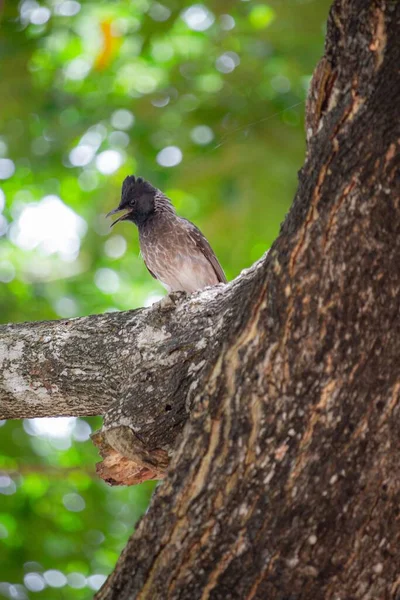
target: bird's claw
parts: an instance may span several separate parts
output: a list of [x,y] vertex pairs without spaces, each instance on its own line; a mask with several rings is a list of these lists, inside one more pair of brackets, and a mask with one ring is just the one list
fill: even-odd
[[163,297],[158,303],[158,307],[162,310],[171,308],[175,306],[182,300],[186,298],[187,294],[185,291],[174,291]]

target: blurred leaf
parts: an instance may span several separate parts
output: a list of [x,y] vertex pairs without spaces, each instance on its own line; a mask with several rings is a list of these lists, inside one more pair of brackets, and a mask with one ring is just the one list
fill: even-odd
[[249,16],[249,20],[253,27],[257,29],[262,29],[270,25],[276,16],[275,12],[270,5],[262,4],[255,6],[252,8]]

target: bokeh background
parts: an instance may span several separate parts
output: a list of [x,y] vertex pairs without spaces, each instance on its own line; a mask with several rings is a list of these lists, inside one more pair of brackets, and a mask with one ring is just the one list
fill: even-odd
[[[181,214],[195,222],[208,237],[230,280],[261,256],[275,238],[295,192],[298,171],[304,161],[304,100],[312,71],[322,51],[329,0],[240,1],[210,0],[203,4],[184,1],[120,0],[0,0],[0,319],[1,323],[64,318],[149,305],[165,292],[149,275],[140,258],[136,228],[125,222],[111,231],[104,215],[118,204],[122,179],[131,172],[145,177],[168,194]],[[154,486],[153,482],[132,488],[109,488],[95,477],[94,466],[98,458],[88,436],[101,425],[100,419],[63,418],[0,422],[0,598],[90,599],[111,571],[138,518],[146,510]]]

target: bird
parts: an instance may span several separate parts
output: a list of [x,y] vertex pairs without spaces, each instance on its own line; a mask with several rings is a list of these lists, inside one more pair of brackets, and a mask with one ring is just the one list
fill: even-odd
[[143,178],[130,175],[124,178],[119,206],[108,213],[107,217],[125,211],[123,215],[116,219],[110,226],[122,221],[131,221],[138,226],[140,250],[145,264],[151,275],[161,283],[168,292],[185,292],[189,294],[207,287],[227,282],[224,272],[206,238],[194,224],[185,218],[178,216],[171,201],[165,194]]

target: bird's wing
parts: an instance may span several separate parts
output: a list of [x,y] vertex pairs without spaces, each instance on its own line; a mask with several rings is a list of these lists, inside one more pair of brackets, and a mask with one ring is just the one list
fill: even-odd
[[152,272],[146,263],[146,262],[143,258],[144,262],[144,263],[147,269],[153,278],[157,279],[156,275]]
[[217,277],[218,281],[223,283],[227,283],[227,280],[223,270],[216,257],[209,243],[205,237],[197,227],[192,223],[186,219],[181,218],[185,223],[187,227],[188,234],[191,239],[195,244],[201,251],[206,258],[210,263]]
[[148,266],[144,257],[141,251],[140,250],[139,255],[142,259],[147,269],[153,278],[157,279],[156,275],[152,272]]

